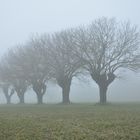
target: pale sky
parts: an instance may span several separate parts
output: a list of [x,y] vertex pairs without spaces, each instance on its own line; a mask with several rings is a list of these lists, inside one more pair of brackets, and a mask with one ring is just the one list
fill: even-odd
[[91,22],[95,19],[104,16],[111,17],[115,17],[119,20],[129,20],[133,23],[140,25],[140,17],[139,13],[140,9],[140,0],[0,0],[0,48],[2,53],[4,48],[11,47],[18,43],[24,43],[32,34],[37,33],[51,32],[56,31],[67,28],[78,26],[83,24],[87,24]]
[[[41,34],[42,33],[50,33],[64,29],[78,26],[84,24],[84,25],[88,24],[97,18],[105,16],[106,17],[115,17],[119,20],[130,20],[134,24],[140,25],[140,0],[0,0],[0,55],[2,55],[4,51],[8,48],[10,48],[19,43],[23,43],[27,41],[33,34],[37,33]],[[140,92],[139,94],[140,88],[139,89],[140,82],[140,78],[132,74],[131,78],[126,78],[126,80],[120,81],[112,84],[111,88],[109,89],[109,93],[108,97],[110,101],[120,99],[125,100],[127,96],[127,100],[140,100]],[[84,89],[82,89],[84,84],[76,86],[73,84],[72,92],[71,95],[73,100],[79,98],[82,100],[86,99],[88,101],[92,98],[98,100],[98,90],[95,84],[92,84],[84,86]],[[52,101],[55,97],[51,95],[47,98],[53,98]],[[86,98],[85,98],[84,94],[87,94]],[[79,94],[75,94],[76,91]],[[82,92],[80,96],[80,92]]]

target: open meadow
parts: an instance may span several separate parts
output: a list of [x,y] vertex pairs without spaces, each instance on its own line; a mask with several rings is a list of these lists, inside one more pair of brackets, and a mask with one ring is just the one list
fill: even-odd
[[40,105],[0,105],[0,140],[140,140],[140,103],[130,103],[128,104],[110,104],[106,105],[90,104],[81,104],[59,105],[46,105],[48,104]]

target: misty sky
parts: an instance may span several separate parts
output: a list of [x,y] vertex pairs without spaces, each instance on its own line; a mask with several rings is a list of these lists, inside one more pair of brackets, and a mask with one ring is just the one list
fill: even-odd
[[[115,17],[119,20],[130,20],[131,22],[140,26],[140,17],[139,13],[140,9],[140,0],[0,0],[0,56],[8,49],[19,43],[23,43],[27,41],[33,34],[37,33],[41,34],[42,33],[50,33],[64,29],[78,26],[83,24],[85,25],[91,23],[95,19],[103,16],[110,17]],[[117,80],[113,83],[109,89],[108,96],[109,101],[133,101],[135,100],[140,101],[140,75],[136,75],[132,73],[127,75],[125,71],[125,77],[121,80]],[[94,82],[90,82],[85,85],[76,80],[75,79],[72,86],[70,98],[74,101],[98,101],[99,96],[98,95],[98,89]],[[46,99],[47,97],[49,101],[61,100],[60,94],[61,90],[57,87],[53,88],[54,86],[52,85],[48,87],[48,95],[44,95]],[[28,100],[35,95],[29,94]],[[130,77],[127,76],[130,75]]]

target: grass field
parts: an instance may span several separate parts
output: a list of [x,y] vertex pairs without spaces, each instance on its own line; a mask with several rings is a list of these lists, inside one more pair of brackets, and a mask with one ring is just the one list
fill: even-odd
[[60,105],[0,105],[0,140],[140,140],[140,104],[132,103],[130,104],[112,104],[103,106],[95,104],[82,104]]

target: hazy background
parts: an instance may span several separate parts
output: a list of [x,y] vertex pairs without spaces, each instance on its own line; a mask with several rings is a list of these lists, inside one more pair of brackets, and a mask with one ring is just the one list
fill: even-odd
[[[119,20],[130,20],[131,22],[140,26],[140,14],[139,16],[140,8],[140,0],[0,0],[0,56],[8,49],[19,43],[23,43],[27,41],[33,34],[38,33],[50,33],[64,29],[78,26],[83,24],[85,25],[91,22],[95,19],[103,16],[110,17],[115,17]],[[125,71],[125,72],[121,72],[121,76],[124,73],[124,78],[116,81],[111,85],[108,91],[108,101],[140,101],[140,75]],[[74,79],[71,89],[70,98],[73,102],[80,102],[78,101],[87,102],[97,102],[99,99],[98,92],[98,88],[96,84],[89,78],[86,83],[80,82],[76,79]],[[57,86],[50,84],[47,89],[47,93],[44,98],[45,101],[52,102],[57,102],[61,101],[61,89]],[[36,101],[35,95],[31,90],[29,95],[28,93],[25,99],[27,102],[32,101],[32,103]],[[5,102],[3,95],[4,94],[0,94],[0,102]],[[17,97],[14,94],[13,101],[18,101]]]

